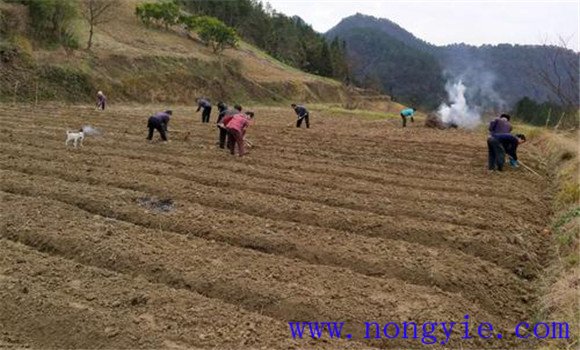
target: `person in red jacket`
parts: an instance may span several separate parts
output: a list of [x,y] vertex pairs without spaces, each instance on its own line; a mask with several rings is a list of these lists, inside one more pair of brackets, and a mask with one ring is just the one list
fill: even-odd
[[235,147],[237,143],[238,148],[238,152],[240,157],[245,154],[244,147],[244,139],[246,130],[250,125],[251,121],[254,117],[254,113],[249,111],[246,112],[224,117],[220,126],[226,129],[228,133],[227,145],[230,152],[233,156],[235,153]]

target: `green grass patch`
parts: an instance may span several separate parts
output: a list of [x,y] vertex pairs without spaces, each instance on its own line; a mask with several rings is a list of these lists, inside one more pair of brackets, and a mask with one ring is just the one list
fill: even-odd
[[558,218],[555,222],[553,226],[553,227],[557,234],[559,230],[566,225],[573,219],[577,217],[580,217],[580,206],[572,209],[567,212]]
[[359,117],[370,120],[379,120],[384,119],[399,118],[399,116],[391,113],[372,111],[367,110],[351,109],[346,109],[335,105],[315,104],[310,104],[310,110],[320,112],[334,116],[345,117]]
[[561,187],[557,194],[556,198],[559,205],[564,205],[568,204],[577,203],[580,201],[580,184],[573,181],[566,181]]
[[577,222],[572,222],[580,217],[580,205],[566,212],[557,218],[552,227],[555,234],[555,240],[557,244],[559,255],[568,267],[573,267],[578,265],[580,261],[580,257],[577,253],[576,248],[579,238],[579,232]]
[[266,60],[284,70],[308,76],[313,79],[333,84],[340,84],[340,82],[332,78],[315,75],[301,70],[295,67],[289,65],[271,56],[264,51],[252,45],[242,41],[239,44],[239,48],[247,50],[254,54],[258,57],[262,59]]

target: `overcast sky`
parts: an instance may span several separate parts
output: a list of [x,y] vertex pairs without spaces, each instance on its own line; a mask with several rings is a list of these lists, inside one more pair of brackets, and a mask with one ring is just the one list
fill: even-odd
[[436,45],[442,45],[462,42],[474,45],[506,43],[517,44],[541,44],[548,43],[557,44],[559,36],[565,38],[569,49],[579,50],[580,13],[580,0],[554,1],[513,1],[449,0],[445,1],[437,0],[365,0],[359,1],[331,0],[263,0],[270,3],[275,10],[291,16],[298,15],[319,32],[325,32],[340,22],[342,18],[352,15],[357,12],[391,20],[421,39]]

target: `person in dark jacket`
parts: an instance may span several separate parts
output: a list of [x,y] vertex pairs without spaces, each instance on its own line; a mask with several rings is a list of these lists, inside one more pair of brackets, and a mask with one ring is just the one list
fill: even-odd
[[489,129],[490,135],[499,134],[507,134],[511,133],[512,129],[512,127],[510,121],[511,117],[507,114],[502,114],[500,117],[496,118],[490,122],[489,127]]
[[219,147],[223,149],[225,148],[226,139],[227,135],[227,131],[219,126],[221,122],[226,115],[227,111],[227,105],[223,102],[219,101],[217,105],[218,111],[218,116],[216,124],[218,125],[219,135]]
[[303,120],[305,121],[306,127],[307,128],[309,128],[309,112],[305,107],[301,105],[291,104],[291,106],[294,110],[298,118],[297,120],[296,127],[300,129]]
[[210,101],[206,99],[201,98],[197,100],[198,105],[198,109],[195,111],[198,112],[203,108],[202,115],[202,123],[209,123],[212,107]]
[[172,110],[167,110],[164,112],[159,112],[154,115],[149,117],[147,126],[149,130],[148,137],[147,135],[147,140],[151,141],[153,136],[154,130],[157,130],[160,134],[162,140],[165,144],[167,141],[167,129],[170,118],[172,115]]
[[222,125],[223,119],[227,116],[238,114],[242,112],[242,107],[239,105],[235,105],[233,110],[228,109],[224,102],[220,102],[217,104],[219,113],[217,122],[219,131],[219,147],[224,149],[227,141],[228,133],[227,129],[219,126]]
[[517,154],[517,150],[518,146],[526,141],[525,135],[519,134],[514,135],[507,133],[495,134],[487,139],[488,149],[488,170],[496,170],[503,171],[506,152],[510,157],[510,164],[513,168],[519,166]]

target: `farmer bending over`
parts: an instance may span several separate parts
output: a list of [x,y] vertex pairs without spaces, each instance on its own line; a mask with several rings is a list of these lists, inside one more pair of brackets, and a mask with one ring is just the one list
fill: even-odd
[[409,118],[414,124],[414,119],[413,117],[416,110],[415,108],[406,108],[401,111],[400,114],[403,123],[403,127],[406,127],[406,119]]
[[102,91],[98,91],[97,94],[97,101],[96,106],[97,110],[105,110],[106,102],[106,97],[103,93]]
[[202,123],[209,123],[212,107],[212,106],[209,100],[201,98],[199,98],[198,100],[197,98],[198,108],[195,112],[199,112],[203,107],[202,116]]
[[522,134],[512,135],[508,133],[504,133],[502,134],[496,134],[489,137],[487,141],[488,147],[488,170],[496,170],[503,171],[506,152],[510,157],[510,164],[513,168],[519,166],[517,154],[517,150],[518,146],[526,141],[526,137]]
[[305,121],[306,127],[307,128],[309,128],[309,112],[305,107],[301,105],[291,104],[291,106],[294,110],[298,118],[297,120],[296,127],[300,129],[303,120]]
[[158,112],[153,116],[149,117],[148,122],[149,134],[148,132],[147,140],[151,141],[153,136],[154,130],[157,130],[160,134],[163,143],[167,143],[167,129],[170,118],[172,115],[172,110],[167,110],[164,112]]
[[238,152],[240,157],[245,154],[244,147],[244,140],[246,129],[250,126],[250,122],[254,117],[254,113],[249,111],[244,113],[239,113],[232,116],[227,116],[222,120],[223,127],[227,128],[228,136],[227,144],[231,154],[234,155],[235,153],[235,147],[237,143],[238,148]]
[[223,102],[219,102],[218,105],[217,104],[219,113],[217,123],[219,131],[219,147],[224,150],[228,133],[226,127],[220,127],[220,125],[223,126],[223,119],[227,116],[238,114],[242,112],[242,107],[239,105],[235,105],[233,110],[229,110]]

